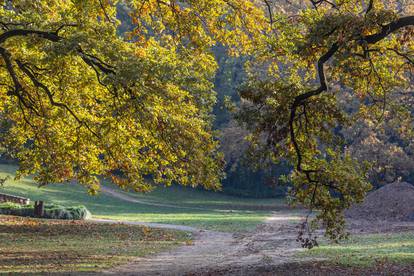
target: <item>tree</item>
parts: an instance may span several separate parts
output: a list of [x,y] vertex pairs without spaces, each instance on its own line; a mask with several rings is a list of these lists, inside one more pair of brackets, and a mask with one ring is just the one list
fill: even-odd
[[[150,191],[152,183],[143,179],[150,176],[156,184],[169,184],[174,181],[184,185],[202,185],[207,188],[218,188],[222,170],[222,156],[217,150],[218,143],[211,131],[211,119],[209,113],[214,103],[213,80],[216,64],[210,49],[217,42],[227,45],[228,49],[244,51],[252,47],[249,39],[260,25],[264,13],[250,1],[208,0],[186,1],[138,0],[112,1],[102,0],[80,1],[54,1],[2,0],[0,11],[0,111],[3,128],[1,140],[5,150],[20,161],[19,176],[33,174],[40,184],[76,180],[90,188],[93,193],[99,188],[99,176],[109,177],[119,186],[140,191]],[[121,23],[115,18],[118,10],[132,25],[123,36],[119,35]]]
[[[345,0],[338,1],[313,0],[303,1],[266,1],[272,29],[255,53],[255,61],[250,64],[250,80],[240,91],[244,104],[237,117],[252,131],[251,144],[265,153],[264,157],[276,160],[289,160],[296,167],[290,179],[293,183],[292,195],[294,200],[313,210],[320,210],[313,222],[302,225],[311,237],[303,237],[304,245],[311,247],[317,243],[310,232],[317,222],[322,222],[330,238],[339,239],[345,236],[342,211],[355,202],[360,202],[371,186],[367,179],[370,166],[361,160],[356,160],[350,153],[340,130],[359,122],[359,118],[368,118],[372,121],[381,121],[390,114],[402,119],[399,128],[412,129],[411,110],[398,100],[412,93],[414,65],[414,6],[411,1],[387,1],[375,0],[367,1]],[[350,91],[352,100],[357,101],[357,111],[351,112],[340,105],[339,96]],[[262,143],[264,134],[266,142]]]
[[215,77],[215,86],[214,88],[217,93],[217,101],[213,109],[214,119],[214,128],[218,130],[220,139],[220,150],[223,154],[226,165],[224,170],[225,176],[222,181],[222,192],[228,194],[239,196],[254,197],[265,197],[284,196],[286,193],[286,185],[277,185],[275,174],[280,174],[287,169],[280,166],[273,165],[267,168],[261,164],[259,168],[251,158],[245,138],[248,133],[241,128],[232,118],[232,110],[240,104],[240,99],[237,89],[245,80],[244,63],[248,60],[248,56],[238,56],[234,57],[229,55],[224,46],[215,46],[214,51],[218,66]]
[[[379,122],[368,117],[360,118],[354,125],[344,127],[341,132],[348,146],[348,150],[353,157],[359,160],[368,160],[371,164],[371,168],[369,174],[369,181],[376,187],[400,180],[408,182],[412,182],[412,173],[414,166],[413,151],[412,128],[407,128],[411,119],[409,116],[405,117],[395,116],[394,112],[389,112],[384,115],[383,121]],[[404,102],[404,107],[412,113],[413,109],[412,102],[413,102],[412,93],[406,93],[406,95],[398,95],[400,102]],[[342,100],[346,105],[350,105],[348,100],[349,96]]]

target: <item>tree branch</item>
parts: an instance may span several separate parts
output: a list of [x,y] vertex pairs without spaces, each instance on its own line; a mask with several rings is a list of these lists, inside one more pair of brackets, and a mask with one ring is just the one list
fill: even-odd
[[268,0],[263,0],[267,8],[269,14],[270,24],[272,27],[274,22],[272,8]]
[[[11,30],[7,31],[0,35],[0,44],[4,43],[8,39],[13,37],[35,35],[53,42],[58,42],[64,39],[58,35],[59,30],[66,26],[76,26],[73,24],[66,24],[59,27],[55,32],[49,32],[36,30],[20,29]],[[100,59],[84,52],[82,48],[79,47],[77,50],[84,62],[89,65],[98,67],[103,73],[108,74],[115,74],[114,67],[107,64]]]
[[396,20],[387,25],[383,26],[381,32],[371,35],[364,37],[363,37],[361,42],[365,42],[369,44],[374,44],[380,41],[385,38],[392,33],[393,33],[405,27],[412,26],[414,26],[414,16],[406,16],[408,17],[403,17]]
[[101,138],[100,137],[96,132],[92,130],[88,124],[78,117],[74,111],[66,104],[61,102],[57,102],[54,98],[52,93],[47,86],[40,82],[27,66],[20,61],[18,59],[16,62],[18,66],[29,78],[32,82],[34,86],[42,89],[46,94],[48,98],[51,105],[57,107],[62,108],[68,111],[72,117],[76,120],[79,125],[83,125],[95,136],[99,138]]
[[1,47],[0,48],[0,54],[2,57],[6,65],[6,68],[12,80],[15,88],[10,90],[10,94],[16,96],[23,105],[27,108],[33,111],[35,114],[40,115],[34,106],[34,103],[29,94],[28,96],[29,100],[31,103],[29,104],[24,97],[20,92],[24,92],[23,86],[21,84],[12,63],[10,53],[5,49]]
[[0,44],[2,44],[8,39],[13,37],[35,35],[54,42],[58,42],[58,41],[62,40],[62,37],[58,36],[56,32],[48,32],[36,30],[22,29],[13,29],[15,30],[10,30],[5,32],[0,35]]
[[[305,103],[310,98],[320,94],[328,89],[324,68],[325,63],[331,59],[339,49],[339,42],[333,44],[329,50],[324,55],[319,58],[317,65],[320,86],[316,89],[297,96],[296,96],[290,109],[291,110],[289,122],[290,134],[290,139],[295,149],[297,160],[296,169],[300,172],[305,172],[309,179],[308,171],[303,170],[302,165],[302,155],[299,144],[297,142],[294,128],[294,124],[297,108]],[[398,19],[383,27],[381,31],[378,33],[361,38],[361,43],[374,44],[384,39],[389,35],[405,27],[414,26],[414,16],[406,16]],[[320,4],[325,1],[311,1],[315,5]]]
[[374,5],[374,0],[370,0],[370,1],[366,10],[365,15],[366,15],[373,9]]
[[[84,125],[94,135],[99,138],[98,134],[92,130],[88,124],[80,119],[66,104],[55,101],[52,93],[47,86],[40,82],[27,66],[18,60],[16,62],[21,71],[32,81],[33,85],[42,89],[46,94],[50,103],[54,106],[66,109],[71,115],[80,125]],[[11,56],[9,52],[4,48],[0,46],[0,55],[5,62],[7,70],[14,84],[15,88],[13,92],[13,95],[17,96],[22,104],[27,108],[33,110],[36,114],[40,116],[35,108],[27,103],[20,91],[24,91],[23,88],[13,67]],[[62,28],[61,26],[56,32],[49,32],[34,30],[19,29],[7,31],[0,35],[0,45],[12,37],[35,35],[53,42],[58,42],[64,39],[57,34]],[[103,72],[107,74],[115,74],[113,67],[105,63],[98,58],[85,53],[80,47],[77,51],[85,63],[93,67],[96,66]],[[31,96],[28,93],[29,101]]]
[[99,0],[99,3],[102,10],[107,21],[111,23],[111,24],[115,24],[114,20],[111,19],[108,14],[105,7],[104,2],[103,4],[102,0]]
[[325,63],[330,60],[330,59],[339,49],[339,43],[334,43],[328,51],[328,52],[323,55],[318,61],[318,71],[320,86],[316,89],[305,93],[295,97],[294,101],[290,109],[291,109],[290,120],[289,118],[290,135],[291,141],[293,144],[298,158],[296,167],[298,171],[302,171],[302,157],[300,148],[296,140],[294,128],[294,122],[296,115],[297,108],[305,103],[307,99],[317,95],[327,90],[328,86],[327,86],[325,73],[324,68]]

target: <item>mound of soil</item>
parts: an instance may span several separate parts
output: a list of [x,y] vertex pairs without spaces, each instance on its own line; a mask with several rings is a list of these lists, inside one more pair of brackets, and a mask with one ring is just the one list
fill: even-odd
[[368,194],[363,203],[352,207],[344,213],[348,219],[349,218],[359,220],[359,219],[370,220],[402,221],[414,221],[414,186],[406,182],[398,182],[386,185]]

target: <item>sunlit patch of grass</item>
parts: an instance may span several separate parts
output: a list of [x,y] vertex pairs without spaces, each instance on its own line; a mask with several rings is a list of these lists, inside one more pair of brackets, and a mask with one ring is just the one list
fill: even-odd
[[320,246],[305,252],[299,254],[302,256],[324,258],[333,263],[346,266],[371,266],[378,262],[410,263],[414,263],[414,233],[410,232],[408,233],[400,233],[378,234],[352,236],[349,240],[339,244],[322,243]]
[[134,258],[157,253],[178,246],[187,244],[190,239],[189,235],[185,232],[153,229],[146,227],[118,224],[98,224],[76,221],[39,220],[39,219],[5,216],[0,216],[0,273],[21,272],[27,273],[97,271],[125,263]]
[[[152,222],[162,223],[183,225],[196,227],[202,229],[207,229],[211,230],[229,232],[246,231],[254,229],[258,224],[262,223],[269,214],[266,212],[243,212],[221,213],[208,210],[204,211],[177,211],[164,209],[166,210],[162,213],[152,212],[149,210],[144,213],[124,213],[104,215],[98,215],[98,217],[104,218],[135,221]],[[155,211],[159,211],[159,208],[155,208]]]

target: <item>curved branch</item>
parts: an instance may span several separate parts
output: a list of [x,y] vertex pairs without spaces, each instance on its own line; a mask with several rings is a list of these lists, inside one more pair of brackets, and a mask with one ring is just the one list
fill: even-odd
[[[54,106],[66,109],[71,115],[80,125],[84,125],[91,133],[97,137],[99,137],[99,135],[91,129],[89,125],[78,117],[77,114],[64,103],[55,101],[52,93],[49,88],[39,81],[37,79],[33,73],[20,61],[16,59],[16,62],[20,70],[26,74],[35,86],[41,88],[46,94],[50,103]],[[34,30],[19,29],[7,31],[0,35],[0,45],[8,39],[13,37],[35,35],[53,42],[58,42],[64,39],[57,34],[62,28],[61,26],[56,32],[49,32]],[[6,68],[14,84],[15,88],[14,95],[18,97],[21,103],[27,108],[32,109],[38,116],[37,110],[26,102],[23,96],[19,92],[24,90],[13,67],[11,55],[4,47],[0,47],[0,55],[6,63]],[[95,66],[99,68],[103,73],[110,74],[115,74],[113,67],[105,63],[97,57],[87,54],[80,48],[76,51],[87,65],[91,66],[95,70]]]
[[[305,172],[309,180],[310,178],[310,170],[304,171],[302,167],[302,154],[298,142],[297,142],[294,128],[294,124],[297,108],[305,104],[308,99],[312,97],[320,94],[328,89],[324,68],[325,63],[331,59],[339,49],[339,43],[335,42],[331,47],[324,55],[319,58],[317,65],[320,86],[316,89],[297,96],[296,96],[290,109],[291,110],[289,122],[290,134],[290,139],[295,149],[297,160],[296,169],[300,172]],[[374,44],[384,39],[389,35],[405,27],[414,26],[414,16],[406,16],[398,19],[383,27],[381,31],[378,33],[364,37],[361,41],[363,43],[370,44]],[[320,1],[311,1],[314,2],[322,2]]]
[[328,52],[323,55],[318,61],[318,71],[320,86],[316,89],[297,96],[296,96],[292,105],[290,109],[291,109],[290,120],[289,118],[290,135],[291,141],[293,144],[298,158],[296,167],[298,171],[302,171],[302,157],[301,153],[300,148],[296,140],[294,128],[294,122],[296,115],[297,108],[305,103],[307,99],[317,95],[327,90],[328,88],[326,81],[326,78],[324,68],[325,63],[330,60],[333,56],[339,49],[339,43],[334,43],[328,51]]
[[1,47],[0,48],[0,54],[4,61],[6,65],[6,68],[11,78],[15,88],[10,90],[10,95],[14,95],[18,98],[20,103],[24,105],[27,108],[31,110],[37,115],[40,115],[34,106],[33,101],[29,94],[25,94],[28,96],[29,100],[31,103],[29,104],[24,97],[20,92],[25,92],[21,83],[20,82],[16,72],[14,69],[11,59],[11,56],[9,52],[5,49]]
[[57,32],[49,32],[36,30],[22,29],[13,29],[15,30],[10,30],[5,32],[0,35],[0,44],[4,43],[6,40],[12,37],[23,36],[35,35],[54,42],[57,42],[63,39],[57,34]]
[[366,10],[365,15],[369,14],[374,7],[374,2],[375,1],[371,0],[370,1]]
[[65,104],[60,102],[56,102],[53,97],[52,93],[47,86],[40,82],[35,76],[27,67],[26,65],[21,62],[21,61],[17,60],[16,62],[18,66],[29,78],[32,82],[35,87],[38,87],[42,89],[46,94],[48,98],[50,103],[54,106],[63,108],[67,110],[75,119],[79,124],[83,123],[81,119]]
[[99,0],[99,3],[102,10],[105,16],[106,20],[112,24],[115,24],[114,20],[111,19],[106,10],[105,6],[102,1],[103,0]]
[[84,62],[95,70],[95,66],[99,68],[102,72],[109,75],[110,74],[116,75],[115,74],[117,73],[113,70],[116,69],[112,66],[108,64],[107,64],[97,57],[89,54],[85,53],[81,47],[79,47],[77,51]]
[[336,4],[330,1],[324,0],[310,0],[310,1],[316,10],[319,6],[325,3],[330,5],[331,7],[336,9],[337,8]]
[[93,130],[91,128],[86,122],[79,118],[77,114],[66,104],[55,100],[52,93],[46,85],[45,85],[37,79],[35,75],[31,72],[27,66],[20,61],[18,59],[16,62],[18,66],[29,78],[32,82],[34,86],[42,89],[46,94],[48,98],[51,105],[57,107],[62,108],[69,112],[72,117],[76,120],[79,125],[83,125],[95,136],[99,138],[101,137]]
[[371,35],[364,37],[363,37],[362,41],[367,43],[370,44],[374,44],[380,41],[385,38],[392,33],[393,33],[405,27],[412,26],[414,26],[414,16],[406,16],[408,17],[403,17],[396,20],[387,25],[383,26],[381,32]]
[[270,25],[273,27],[274,22],[272,9],[271,5],[268,0],[262,0],[264,1],[264,5],[265,4],[269,14]]
[[[63,27],[68,26],[76,26],[73,24],[65,24],[58,28],[56,31],[52,32],[43,31],[26,29],[20,29],[10,30],[5,32],[0,35],[0,44],[4,43],[8,39],[13,37],[35,35],[53,42],[58,42],[64,39],[57,34]],[[105,63],[100,59],[96,57],[86,53],[80,48],[80,47],[76,50],[84,62],[90,66],[94,67],[95,66],[99,68],[103,73],[108,74],[115,74],[114,67],[111,66]]]

